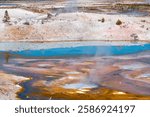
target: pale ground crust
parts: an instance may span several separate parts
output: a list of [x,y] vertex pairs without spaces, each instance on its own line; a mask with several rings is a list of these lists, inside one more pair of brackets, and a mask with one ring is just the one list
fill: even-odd
[[[114,10],[114,5],[110,4],[106,5],[108,3],[101,3],[97,2],[95,3],[88,0],[87,2],[83,1],[83,2],[79,1],[76,6],[68,7],[69,3],[63,1],[61,2],[54,2],[53,4],[47,3],[21,3],[15,8],[2,7],[0,10],[0,35],[1,33],[0,40],[2,42],[13,42],[19,41],[28,42],[26,41],[33,42],[56,42],[61,41],[59,42],[68,41],[101,41],[105,40],[110,41],[139,41],[150,42],[150,20],[149,22],[150,14],[148,8],[146,12],[146,16],[143,8],[139,11],[135,11],[131,14],[119,13],[117,12],[121,9],[117,7],[118,11]],[[10,22],[6,23],[2,22],[5,10],[9,10],[8,11],[10,18]],[[61,12],[59,8],[64,8],[66,11],[72,9],[76,11],[70,12]],[[53,13],[51,18],[47,18],[47,12]],[[101,10],[91,12],[94,7],[96,7]],[[122,21],[120,25],[115,25],[118,20]],[[89,10],[80,10],[84,7]],[[104,8],[110,6],[112,5],[112,8]],[[35,11],[39,9],[42,11]],[[129,4],[131,2],[125,2]],[[55,8],[57,10],[51,10]],[[104,22],[101,20],[104,19]],[[77,7],[74,9],[72,8]]]
[[12,74],[8,74],[2,71],[0,71],[0,100],[8,100],[19,99],[17,95],[17,92],[21,91],[19,90],[23,90],[23,88],[18,84],[24,81],[28,80],[30,79],[25,77],[13,75]]

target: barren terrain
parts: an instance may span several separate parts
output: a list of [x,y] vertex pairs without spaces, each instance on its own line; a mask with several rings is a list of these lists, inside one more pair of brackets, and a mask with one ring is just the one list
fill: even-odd
[[[111,40],[116,41],[120,40],[133,41],[143,41],[150,42],[150,23],[149,19],[150,15],[150,6],[144,2],[140,1],[129,1],[119,2],[110,3],[111,1],[107,2],[101,1],[82,1],[81,0],[74,2],[63,1],[39,2],[34,2],[28,3],[24,2],[22,3],[16,2],[16,6],[12,5],[6,6],[8,5],[0,5],[0,35],[1,33],[0,41],[8,42],[9,41],[34,41],[38,42],[48,41],[52,42],[53,41],[75,41],[98,40]],[[7,9],[10,19],[8,22],[3,22],[4,13]]]

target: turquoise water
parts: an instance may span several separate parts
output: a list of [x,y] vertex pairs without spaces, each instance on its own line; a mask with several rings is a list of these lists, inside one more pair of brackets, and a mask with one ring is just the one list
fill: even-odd
[[145,44],[143,45],[138,45],[122,46],[86,46],[74,47],[58,48],[49,49],[37,50],[32,50],[16,51],[9,51],[10,54],[21,55],[19,56],[28,57],[45,57],[62,56],[82,56],[86,55],[91,56],[97,55],[95,56],[101,56],[114,55],[112,56],[119,55],[123,55],[137,53],[145,51],[150,50],[150,44]]

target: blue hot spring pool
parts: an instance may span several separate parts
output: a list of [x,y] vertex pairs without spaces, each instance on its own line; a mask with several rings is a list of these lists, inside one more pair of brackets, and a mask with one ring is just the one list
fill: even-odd
[[[30,50],[14,51],[5,51],[5,52],[9,52],[10,54],[23,56],[24,57],[44,57],[61,56],[96,56],[105,56],[109,55],[113,56],[120,55],[133,54],[138,53],[144,51],[150,50],[150,44],[143,44],[141,45],[135,45],[113,46],[105,46],[107,45],[101,46],[82,46],[76,47],[56,48],[46,49],[34,50]],[[0,51],[0,52],[4,52],[4,51]]]

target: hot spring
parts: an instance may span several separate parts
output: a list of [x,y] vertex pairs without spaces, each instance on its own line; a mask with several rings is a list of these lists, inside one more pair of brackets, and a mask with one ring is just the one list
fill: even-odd
[[62,42],[64,43],[59,42],[57,43],[0,43],[0,63],[1,67],[0,70],[5,72],[7,74],[12,74],[31,78],[31,80],[19,84],[24,88],[18,92],[18,97],[21,99],[150,99],[150,43],[126,43],[126,42],[118,44],[114,43],[90,42],[84,43],[86,42]]

